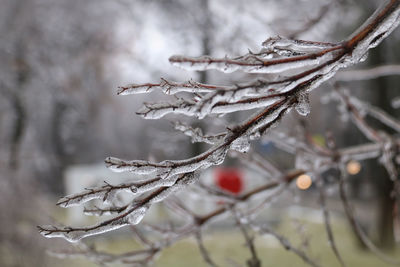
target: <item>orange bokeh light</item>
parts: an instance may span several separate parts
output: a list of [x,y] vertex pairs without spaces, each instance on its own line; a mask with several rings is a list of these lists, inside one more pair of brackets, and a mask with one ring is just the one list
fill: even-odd
[[310,176],[305,174],[303,174],[299,176],[296,181],[296,185],[299,189],[304,190],[308,189],[312,184],[312,180]]
[[361,169],[361,164],[357,161],[352,160],[347,163],[346,168],[347,172],[352,175],[355,175],[359,173]]

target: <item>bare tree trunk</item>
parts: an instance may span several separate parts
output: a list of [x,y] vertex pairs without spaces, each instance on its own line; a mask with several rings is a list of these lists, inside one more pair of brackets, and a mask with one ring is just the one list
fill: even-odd
[[10,101],[15,113],[15,119],[11,135],[10,149],[9,160],[9,164],[10,168],[14,170],[18,168],[18,164],[19,150],[23,135],[25,130],[26,122],[26,114],[25,109],[21,95],[28,78],[29,74],[29,70],[27,64],[24,59],[25,50],[22,44],[17,44],[17,49],[15,61],[16,69],[16,88],[12,88],[10,94]]
[[[395,244],[394,235],[393,213],[395,208],[396,201],[392,193],[394,189],[394,183],[391,181],[387,172],[382,166],[376,166],[376,168],[371,168],[373,172],[373,181],[376,186],[378,202],[378,209],[376,221],[378,236],[378,241],[381,247],[389,249],[393,248]],[[389,82],[387,78],[379,78],[371,83],[371,92],[372,90],[371,100],[375,100],[375,105],[390,114],[394,114],[395,112],[391,106],[389,92],[392,86]],[[385,46],[384,42],[383,44],[375,49],[370,56],[370,63],[374,66],[384,63],[385,53],[389,52],[390,48]],[[390,129],[385,129],[386,131],[390,131]],[[377,127],[381,127],[381,125],[377,125]]]

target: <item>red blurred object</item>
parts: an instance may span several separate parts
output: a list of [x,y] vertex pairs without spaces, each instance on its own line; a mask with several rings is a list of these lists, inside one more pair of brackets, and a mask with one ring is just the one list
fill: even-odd
[[240,170],[233,168],[218,168],[215,172],[215,182],[219,188],[234,194],[239,194],[243,189],[243,176]]

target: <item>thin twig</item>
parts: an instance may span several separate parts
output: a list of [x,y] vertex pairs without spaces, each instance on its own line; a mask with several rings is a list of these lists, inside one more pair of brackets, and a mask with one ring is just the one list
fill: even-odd
[[316,183],[317,187],[319,191],[320,202],[324,220],[326,232],[328,237],[329,243],[330,246],[337,259],[341,265],[341,266],[345,267],[346,265],[343,260],[337,247],[331,225],[330,219],[330,215],[327,208],[326,204],[326,200],[323,177],[319,176]]
[[253,228],[261,234],[269,234],[276,238],[285,249],[294,253],[298,256],[305,262],[310,265],[314,267],[320,267],[320,265],[318,264],[309,257],[308,258],[307,254],[303,251],[294,247],[293,246],[288,239],[272,230],[270,227],[265,224],[261,225],[257,225],[253,223],[254,224],[251,224]]
[[196,230],[195,236],[200,252],[204,260],[209,266],[213,267],[217,267],[218,265],[212,260],[208,251],[204,245],[201,232],[201,230],[200,228],[197,232]]
[[246,262],[249,267],[259,267],[261,266],[261,262],[257,255],[256,249],[254,243],[254,236],[250,236],[247,230],[242,222],[239,217],[243,216],[236,211],[237,210],[232,209],[232,213],[237,225],[242,233],[245,240],[245,243],[249,250],[251,254],[251,258],[246,261]]

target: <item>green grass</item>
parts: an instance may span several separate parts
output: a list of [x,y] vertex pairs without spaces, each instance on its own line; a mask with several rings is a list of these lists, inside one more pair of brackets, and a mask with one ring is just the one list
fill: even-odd
[[[323,224],[298,222],[296,228],[296,224],[289,220],[286,220],[275,230],[290,240],[291,244],[296,247],[305,250],[316,262],[322,266],[340,266],[329,246]],[[243,238],[239,232],[226,230],[222,231],[217,231],[213,230],[205,233],[204,238],[205,245],[210,252],[213,260],[221,266],[229,266],[228,259],[233,260],[239,263],[243,266],[250,255],[249,250],[245,247]],[[359,247],[353,235],[347,225],[345,221],[337,221],[332,225],[335,236],[337,246],[347,266],[377,267],[392,266],[381,261],[373,254]],[[195,267],[206,266],[200,255],[196,242],[192,237],[181,241],[164,250],[160,257],[155,261],[155,266],[170,267]],[[276,239],[271,236],[259,236],[256,240],[257,253],[262,262],[262,266],[294,266],[299,267],[308,265],[304,263],[302,259],[292,252],[284,249]],[[105,250],[116,253],[122,253],[139,247],[132,239],[115,238],[111,240],[100,242],[99,249]],[[96,266],[83,260],[58,260],[58,267],[65,263],[65,266],[85,267]],[[308,246],[301,246],[302,241],[299,237],[298,225],[301,225],[305,236],[309,237]],[[400,248],[387,253],[400,260]]]

